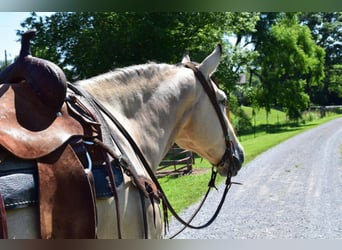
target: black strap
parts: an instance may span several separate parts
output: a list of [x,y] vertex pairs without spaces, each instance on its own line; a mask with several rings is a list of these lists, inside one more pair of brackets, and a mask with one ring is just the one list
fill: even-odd
[[143,191],[139,190],[140,200],[141,200],[142,214],[143,218],[144,232],[144,238],[147,239],[148,239],[148,230],[147,217],[145,203],[145,197]]
[[[128,141],[131,146],[143,165],[152,181],[154,182],[162,197],[163,205],[166,205],[174,217],[181,223],[185,226],[194,229],[201,229],[206,227],[210,225],[215,220],[219,213],[225,200],[227,194],[232,184],[231,179],[229,173],[227,177],[225,189],[222,196],[221,200],[214,214],[208,222],[202,225],[198,226],[194,226],[190,224],[193,219],[198,212],[196,211],[194,215],[191,218],[189,222],[184,221],[176,212],[167,198],[159,182],[152,171],[152,170],[144,155],[140,149],[131,136],[118,120],[97,100],[92,96],[92,101],[115,125]],[[230,153],[229,156],[231,159],[232,164],[234,164],[231,153],[232,152],[231,148],[232,146],[229,137],[227,126],[219,106],[216,99],[215,92],[212,85],[208,83],[202,73],[197,69],[193,63],[186,63],[185,66],[193,70],[197,78],[198,78],[207,94],[218,116],[223,132],[225,139],[227,149]],[[210,186],[204,199],[205,200],[211,188]],[[88,93],[87,96],[91,96]]]
[[[210,84],[202,73],[196,66],[194,63],[190,62],[185,62],[184,66],[191,69],[194,73],[196,77],[197,77],[210,100],[213,106],[221,125],[224,136],[226,147],[225,153],[224,154],[222,158],[216,165],[217,166],[223,165],[227,159],[230,161],[230,164],[235,165],[236,163],[234,160],[233,155],[235,151],[234,146],[231,141],[226,122],[219,106],[216,96],[215,91],[212,84]],[[227,174],[230,175],[230,173]]]
[[[231,185],[230,177],[227,177],[226,187],[224,192],[220,203],[216,211],[212,217],[208,222],[203,225],[199,226],[194,226],[188,223],[181,218],[174,209],[169,201],[166,196],[164,191],[159,182],[152,171],[149,164],[146,159],[146,158],[140,149],[131,136],[118,120],[99,102],[93,97],[93,101],[104,114],[108,116],[117,127],[121,133],[125,136],[128,141],[139,158],[150,177],[157,187],[161,194],[163,199],[163,203],[165,203],[172,214],[176,219],[184,225],[193,229],[201,229],[210,225],[216,218],[220,211],[227,193]],[[219,110],[215,97],[215,102]],[[224,130],[224,133],[227,133],[227,130]],[[222,116],[221,112],[218,113]],[[225,124],[224,122],[221,124]],[[202,73],[201,74],[203,77]]]
[[200,82],[202,86],[210,100],[214,108],[221,125],[224,136],[225,137],[226,145],[229,149],[231,147],[228,130],[225,120],[223,116],[220,108],[217,101],[214,89],[212,84],[210,84],[202,73],[196,66],[195,64],[191,62],[186,62],[188,63],[184,63],[184,66],[191,69],[194,73],[197,78]]
[[[88,108],[83,105],[79,103],[82,107],[91,117],[93,119],[101,124],[100,136],[100,140],[95,138],[92,138],[97,145],[107,152],[108,145],[114,146],[114,141],[110,140],[112,133],[110,130],[109,126],[106,121],[102,115],[99,111],[94,101],[94,97],[84,90],[72,84],[68,83],[68,87],[74,92],[79,95],[84,97],[95,113],[94,115]],[[119,201],[115,181],[114,174],[110,163],[108,157],[106,157],[106,162],[105,167],[108,175],[111,189],[115,203],[117,223],[118,238],[120,239],[122,238],[121,227],[120,213],[119,206]],[[113,159],[118,159],[118,157],[114,154],[112,154]],[[72,101],[78,103],[75,96]]]
[[115,179],[112,167],[107,157],[106,162],[107,160],[106,168],[108,175],[110,183],[111,192],[112,192],[115,203],[115,207],[117,220],[117,224],[118,238],[121,239],[122,239],[121,227],[121,223],[119,205],[119,200],[116,185]]

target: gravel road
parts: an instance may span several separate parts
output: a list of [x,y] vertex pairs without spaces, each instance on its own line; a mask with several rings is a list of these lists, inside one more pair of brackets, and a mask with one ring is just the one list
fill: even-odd
[[[220,214],[214,223],[206,229],[196,230],[186,229],[176,238],[181,239],[317,239],[321,238],[330,239],[342,239],[342,145],[342,117],[300,134],[270,149],[242,168],[233,181],[242,182],[243,186],[233,185]],[[224,186],[220,184],[218,193],[213,189],[205,205],[193,223],[197,225],[202,224],[212,215],[221,197]],[[173,219],[170,223],[170,231],[165,237],[169,237],[182,226]],[[180,215],[188,219],[198,204],[194,204]]]

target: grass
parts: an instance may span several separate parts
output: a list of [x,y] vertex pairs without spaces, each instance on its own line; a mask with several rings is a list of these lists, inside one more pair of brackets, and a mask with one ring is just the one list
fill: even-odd
[[[242,135],[239,139],[245,150],[246,155],[244,165],[251,161],[258,155],[272,147],[300,133],[326,122],[341,116],[342,115],[330,114],[326,118],[320,119],[318,117],[311,114],[309,119],[303,123],[295,124],[287,122],[285,114],[280,111],[273,110],[268,117],[268,125],[266,125],[266,113],[262,111],[257,112],[256,118],[256,126],[255,133]],[[209,162],[204,159],[196,158],[193,168],[195,173],[181,177],[167,176],[159,179],[160,182],[167,196],[171,203],[178,212],[186,208],[193,203],[198,202],[205,193],[208,187],[208,182],[210,178],[211,171],[210,170],[211,167]],[[252,114],[251,108],[243,107],[246,113]],[[221,183],[224,179],[218,176],[217,183]],[[311,118],[315,116],[315,120]]]
[[[287,119],[286,115],[284,112],[274,109],[267,115],[266,111],[265,109],[261,109],[256,111],[255,112],[255,119],[256,125],[260,125],[269,123],[272,124],[280,123],[280,122],[288,120]],[[243,111],[247,114],[247,116],[252,118],[252,122],[254,123],[253,114],[253,108],[251,107],[242,106]]]

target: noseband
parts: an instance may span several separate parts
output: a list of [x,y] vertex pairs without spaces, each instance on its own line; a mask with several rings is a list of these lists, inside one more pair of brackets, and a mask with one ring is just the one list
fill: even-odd
[[[219,167],[223,166],[228,160],[230,164],[233,168],[237,168],[236,164],[240,164],[233,144],[230,138],[227,125],[216,98],[215,91],[212,84],[208,81],[206,79],[202,72],[198,69],[194,63],[190,62],[187,62],[182,65],[192,70],[197,78],[200,82],[203,88],[207,94],[213,106],[219,120],[223,133],[225,141],[226,149],[224,154],[221,159],[217,164],[213,164],[214,166]],[[228,170],[227,176],[232,176],[232,171]]]

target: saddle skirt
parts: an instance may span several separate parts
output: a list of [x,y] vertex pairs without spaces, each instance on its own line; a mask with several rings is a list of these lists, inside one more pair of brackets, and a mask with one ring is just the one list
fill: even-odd
[[82,125],[76,120],[69,115],[67,105],[64,103],[61,110],[58,114],[52,112],[44,105],[26,82],[24,81],[17,84],[6,84],[0,85],[0,146],[2,146],[19,158],[28,159],[37,159],[47,155],[54,151],[67,141],[74,136],[82,136],[84,133]]

